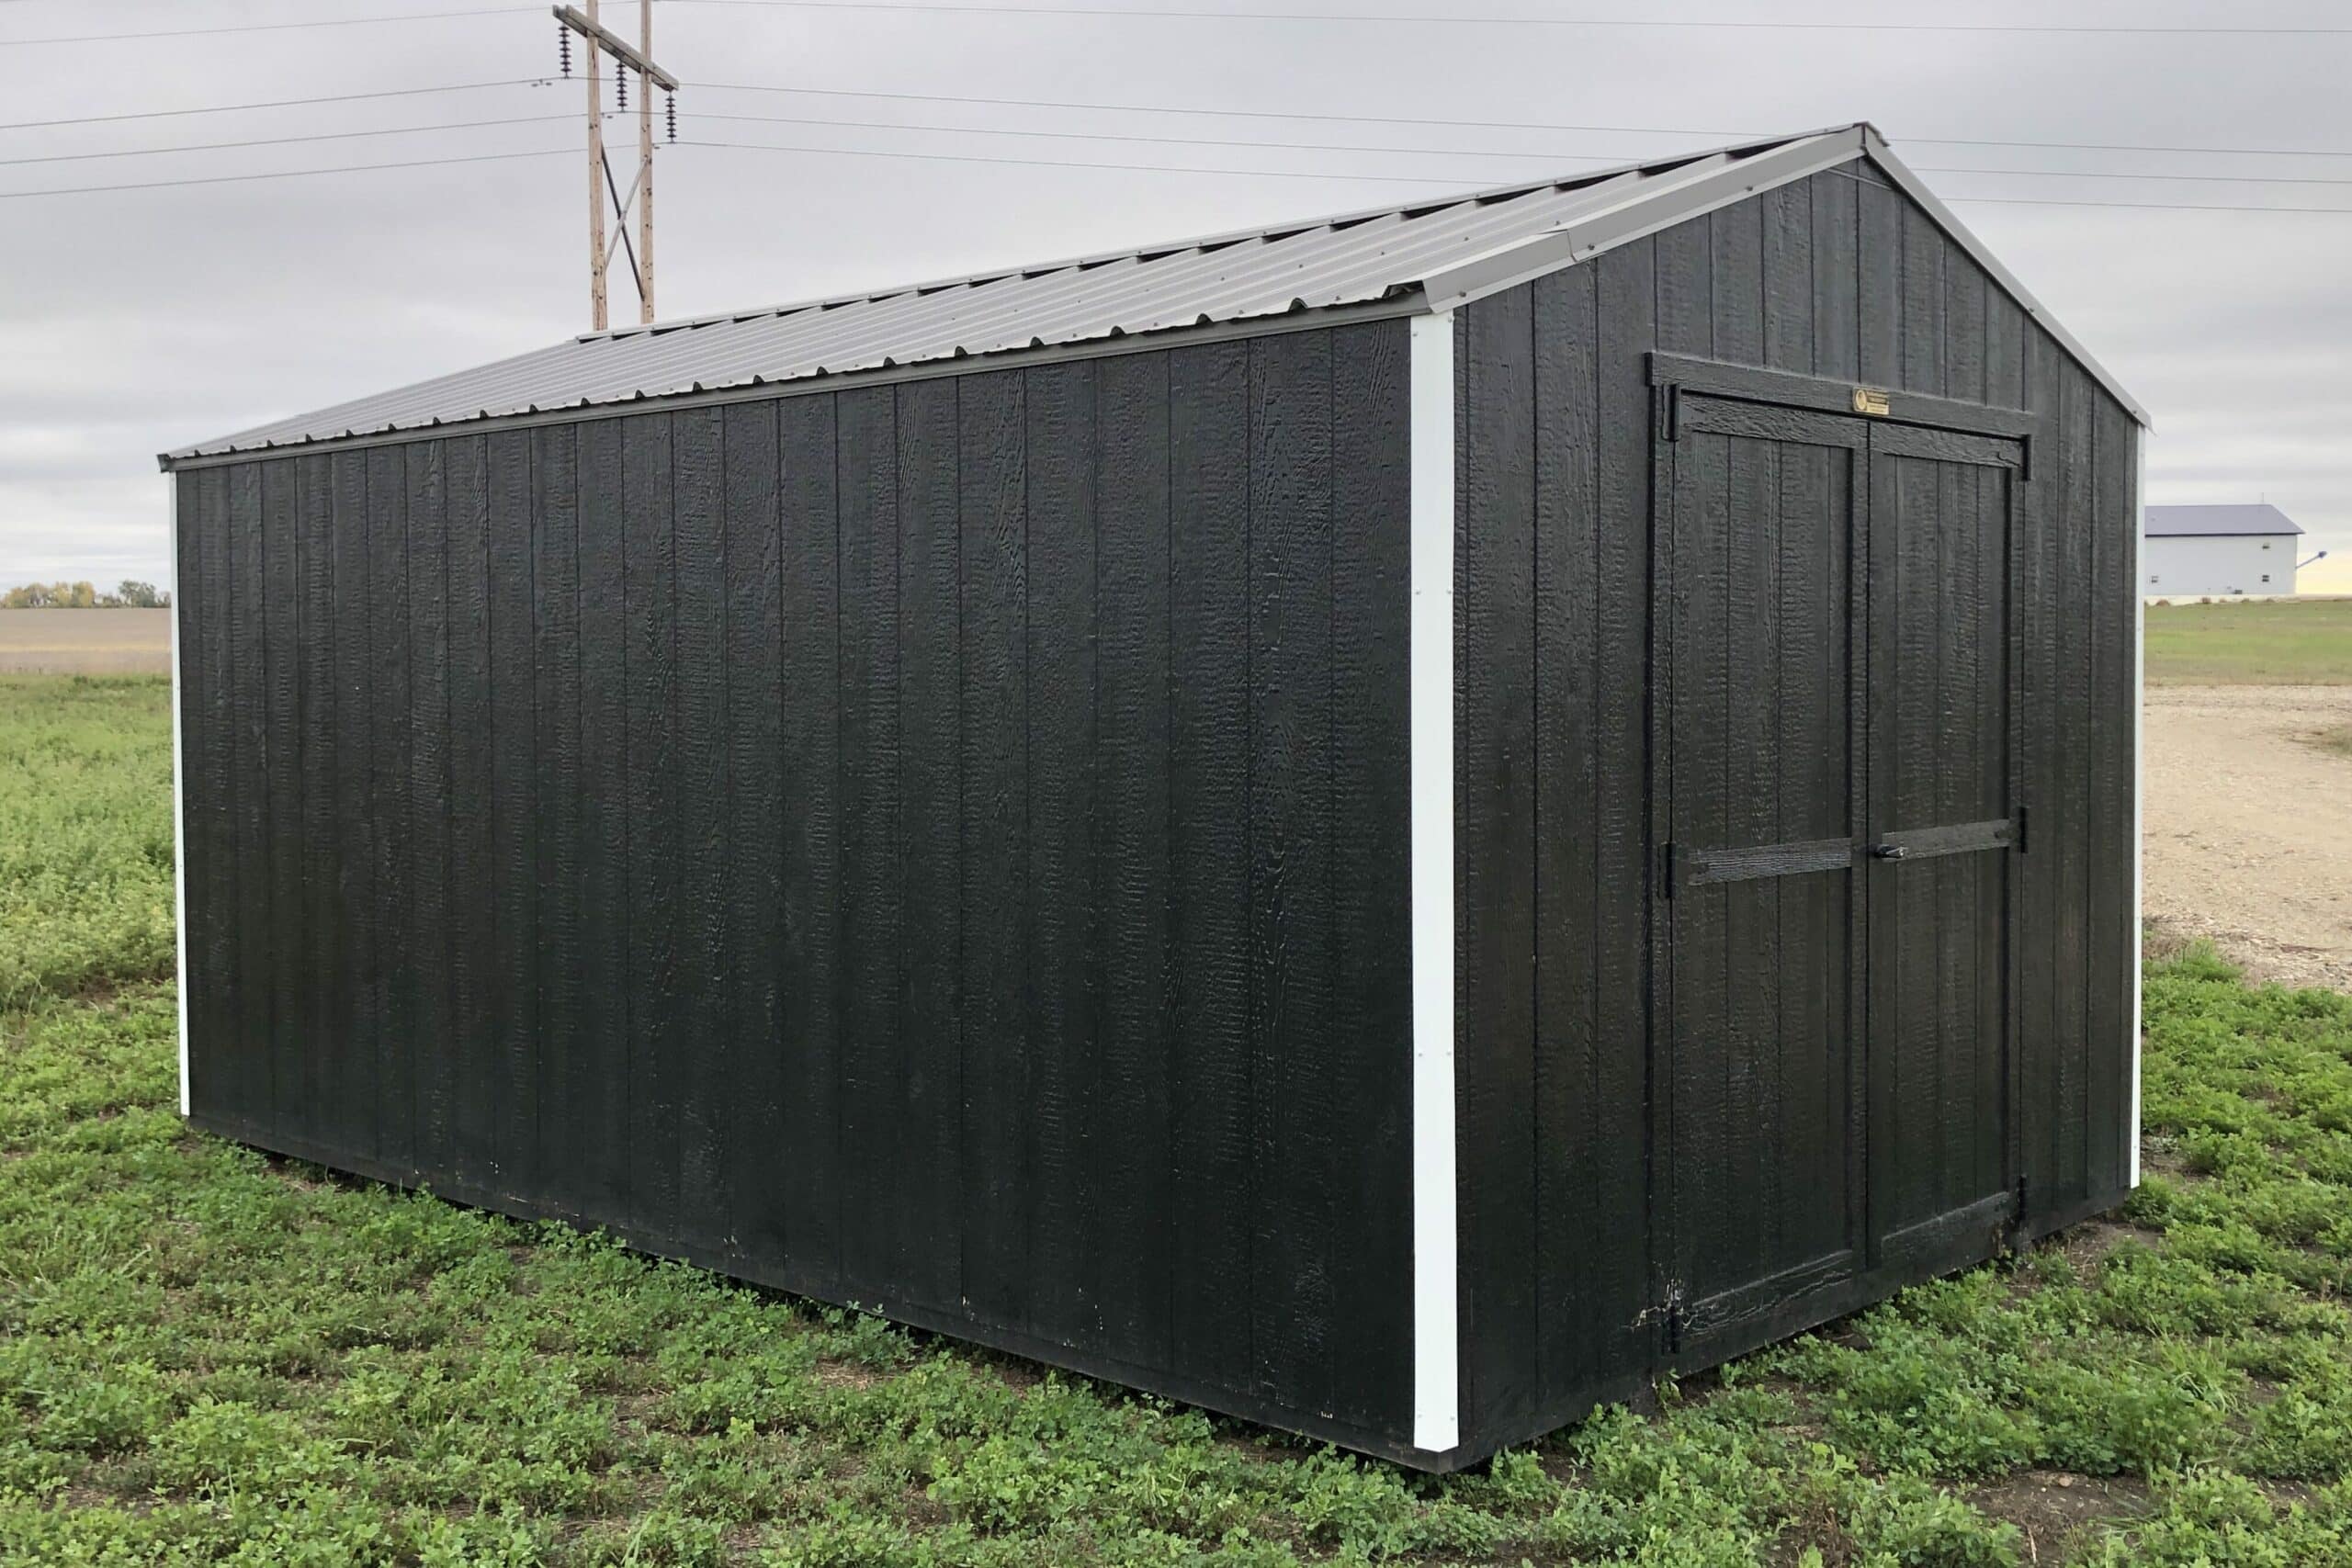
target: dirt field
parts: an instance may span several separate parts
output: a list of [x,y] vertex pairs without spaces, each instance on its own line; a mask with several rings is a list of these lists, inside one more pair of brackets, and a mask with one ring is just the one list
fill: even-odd
[[2352,726],[2352,685],[2151,685],[2146,693],[2143,836],[2145,912],[2162,933],[2208,937],[2258,978],[2352,990],[2352,757],[2314,739]]
[[169,673],[170,611],[165,609],[0,610],[0,673]]

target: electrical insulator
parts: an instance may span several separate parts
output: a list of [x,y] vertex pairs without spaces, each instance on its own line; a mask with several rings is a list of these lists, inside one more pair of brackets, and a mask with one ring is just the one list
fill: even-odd
[[626,66],[622,66],[616,70],[616,80],[619,110],[627,111],[628,107],[628,72]]
[[559,21],[560,54],[561,75],[568,80],[571,73],[571,30],[569,26]]
[[671,142],[675,142],[677,136],[677,120],[674,94],[665,94],[668,138]]

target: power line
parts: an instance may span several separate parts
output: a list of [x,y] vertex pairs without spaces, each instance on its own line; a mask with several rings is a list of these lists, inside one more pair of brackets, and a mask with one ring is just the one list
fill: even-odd
[[1165,136],[855,120],[811,117],[755,116],[696,111],[695,120],[999,136],[1272,150],[1437,156],[1505,157],[1533,160],[1606,163],[1623,161],[1614,155],[1577,154],[1488,149],[1409,147]]
[[[2180,37],[2352,37],[2352,27],[2197,27],[1914,22],[1788,21],[1487,16],[1434,16],[1411,14],[1204,10],[1076,6],[956,4],[947,0],[673,0],[676,3],[787,9],[815,9],[991,16],[1058,16],[1128,19],[1560,28],[1612,29],[1831,32],[1904,32]],[[537,6],[505,6],[431,12],[96,34],[0,39],[0,47],[126,41],[524,14]]]
[[2063,178],[2113,179],[2202,183],[2243,183],[2352,186],[2352,178],[2335,177],[2233,175],[2229,175],[2091,171],[1999,169],[1927,165],[1910,165],[1917,173]]
[[2157,144],[2120,144],[2039,141],[2030,141],[1969,139],[1906,137],[1899,138],[1902,142],[1955,146],[1998,146],[2076,151],[2094,151],[2284,157],[2311,157],[2341,158],[2352,157],[2352,151],[2303,148],[2267,148],[2171,146]]
[[[1217,118],[1301,120],[1321,122],[1588,133],[1746,137],[1778,134],[1751,129],[1680,128],[1648,125],[1595,125],[1288,111],[1261,111],[1181,106],[1120,104],[1073,100],[1046,100],[986,96],[926,94],[719,83],[693,83],[698,89],[905,101]],[[1906,144],[2017,147],[2040,149],[2280,156],[2352,157],[2352,151],[2280,148],[2227,148],[1905,136],[1898,140]]]
[[2275,213],[2335,214],[2352,216],[2352,207],[2298,207],[2247,205],[2155,203],[2002,197],[1941,197],[1944,201],[1984,204],[2025,205],[2177,211],[2219,211],[2246,213]]
[[121,150],[0,159],[0,166],[62,163],[135,156],[236,149],[507,126],[572,120],[572,115],[521,117],[425,125]]
[[[1546,162],[1620,163],[1623,159],[1615,154],[1585,154],[1518,149],[1419,147],[1190,137],[843,119],[829,118],[741,115],[698,111],[697,120],[956,134],[1290,151],[1368,153],[1384,155],[1491,157]],[[1917,165],[1917,173],[2031,177],[2352,186],[2352,178],[1982,168]]]
[[[778,124],[830,129],[997,136],[1052,140],[1413,156],[1464,156],[1543,162],[1607,163],[1616,161],[1612,155],[1492,148],[1464,148],[1275,141],[1260,139],[1192,137],[845,119],[835,118],[744,115],[704,112],[701,119],[735,123]],[[571,118],[569,115],[500,118],[469,121],[1,159],[0,167],[228,150],[543,123]],[[2208,183],[2252,183],[2337,186],[2352,185],[2352,179],[2310,177],[1943,167],[1921,165],[1919,173]]]
[[[676,3],[775,8],[1013,16],[1061,16],[1134,19],[1566,28],[1612,29],[1837,32],[1909,32],[2183,37],[2352,37],[2352,27],[2194,27],[1913,22],[1786,21],[1485,16],[1438,16],[1375,13],[1216,11],[1114,6],[956,4],[946,0],[673,0]],[[100,34],[0,39],[0,47],[124,41],[458,18],[533,12],[536,6],[507,6],[428,12]]]
[[518,15],[537,10],[536,6],[498,6],[400,15],[385,15],[103,34],[40,37],[23,39],[0,39],[0,47],[98,43],[305,29],[502,15]]
[[[1389,183],[1442,184],[1475,187],[1475,182],[1457,177],[1419,176],[1240,169],[1205,166],[1100,163],[781,144],[691,141],[677,145],[762,151],[824,156],[830,155],[1038,167],[1224,175],[1259,177],[1348,180]],[[2324,213],[2352,215],[2352,208],[2150,203],[1993,197],[1945,197],[1947,201],[2161,210]]]
[[1944,23],[1680,20],[1593,17],[1464,16],[1442,17],[1406,14],[1190,10],[1077,6],[958,4],[944,0],[673,0],[679,3],[775,8],[998,15],[1073,16],[1200,21],[1250,20],[1495,26],[1524,26],[1626,29],[1830,31],[2188,36],[2352,36],[2347,27],[2177,27]]
[[545,151],[468,155],[456,157],[250,174],[52,189],[0,191],[0,199],[11,199],[201,186],[374,171],[402,169],[573,154],[567,150],[553,149]]
[[1423,176],[1246,169],[1224,167],[1015,158],[978,154],[954,154],[888,150],[682,140],[676,145],[785,152],[1050,168],[1216,175],[1252,177],[1462,186],[1464,182],[1459,176]]
[[75,125],[107,123],[294,107],[307,107],[364,100],[545,84],[546,78],[523,78],[423,87],[349,93],[322,96],[29,121],[0,123],[0,130],[49,128]]
[[[707,90],[1119,113],[1400,126],[1587,133],[1744,137],[1772,134],[1749,129],[1573,124],[1240,109],[803,87],[755,84],[700,83],[688,85]],[[446,93],[551,85],[549,78],[537,77],[339,94],[331,96],[1,123],[0,130],[40,129],[325,105]],[[2352,158],[2352,151],[2303,148],[2259,148],[1919,137],[1900,138],[1906,144],[2281,157]]]
[[[1613,155],[1491,148],[1464,148],[1273,141],[1258,139],[1189,137],[842,119],[835,118],[742,115],[704,112],[699,118],[709,121],[804,126],[809,128],[995,136],[1064,141],[1107,141],[1290,152],[1350,152],[1383,155],[1502,158],[1547,163],[1609,163],[1618,161]],[[0,167],[228,150],[555,122],[571,118],[568,115],[499,118],[468,121],[0,159]],[[2245,183],[2336,186],[2352,185],[2346,178],[1919,166],[1920,173],[1973,175],[2212,183]],[[1307,171],[1247,171],[1305,177],[1338,177]],[[1368,175],[1355,177],[1374,179],[1398,176]]]
[[[777,144],[695,141],[677,145],[825,156],[873,157],[917,161],[1050,168],[1218,175],[1234,176],[1465,186],[1464,178],[1242,169],[1211,166],[1085,162]],[[560,149],[271,172],[39,190],[0,191],[0,200],[203,186],[567,155]],[[1948,202],[2148,210],[2352,215],[2352,207],[2289,207],[2207,203],[2151,203],[1994,197],[1946,197]]]

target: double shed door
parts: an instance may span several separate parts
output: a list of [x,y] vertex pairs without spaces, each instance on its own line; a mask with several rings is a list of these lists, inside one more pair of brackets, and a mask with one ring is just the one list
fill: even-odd
[[1666,850],[1656,936],[1657,1259],[1668,1357],[1693,1363],[1718,1359],[1838,1311],[1865,1278],[1914,1277],[1986,1253],[2015,1214],[2007,931],[2017,808],[2009,567],[2020,442],[1769,404],[1684,394],[1663,441],[1654,630],[1656,829]]

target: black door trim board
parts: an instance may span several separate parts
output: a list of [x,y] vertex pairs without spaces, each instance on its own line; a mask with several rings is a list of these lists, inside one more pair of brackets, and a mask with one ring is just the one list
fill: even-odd
[[[1896,390],[1864,388],[1854,382],[1654,351],[1648,356],[1651,384],[1707,395],[1784,405],[1845,415],[1990,435],[2032,440],[2045,430],[2044,417],[2033,412]],[[1866,389],[1883,399],[1886,412],[1863,414],[1856,408],[1856,393]]]
[[1870,430],[1872,451],[1879,455],[2023,470],[2027,466],[2029,438],[1983,434],[1931,426],[1884,423],[1873,421]]
[[1675,880],[1685,886],[1781,876],[1821,871],[1850,869],[1854,863],[1854,841],[1849,837],[1739,848],[1673,850]]
[[1673,1337],[1675,1354],[1688,1353],[1715,1340],[1763,1325],[1768,1332],[1793,1303],[1803,1303],[1801,1310],[1810,1311],[1817,1299],[1849,1294],[1862,1269],[1860,1249],[1845,1249],[1804,1262],[1781,1271],[1677,1308]]
[[1872,437],[1885,432],[1849,413],[1842,416],[1816,410],[1709,395],[1682,396],[1676,388],[1663,388],[1658,390],[1672,394],[1664,437],[1671,443],[1689,434],[1708,433],[1835,448],[1859,452],[1870,446]]
[[2013,818],[2002,818],[1981,822],[1945,825],[1884,831],[1880,835],[1879,845],[1884,849],[1899,850],[1901,859],[1924,859],[1951,854],[2008,848],[2018,840]]
[[1897,1229],[1879,1240],[1880,1267],[1930,1274],[1965,1260],[1999,1254],[2019,1217],[2019,1198],[2014,1185],[1962,1206]]

